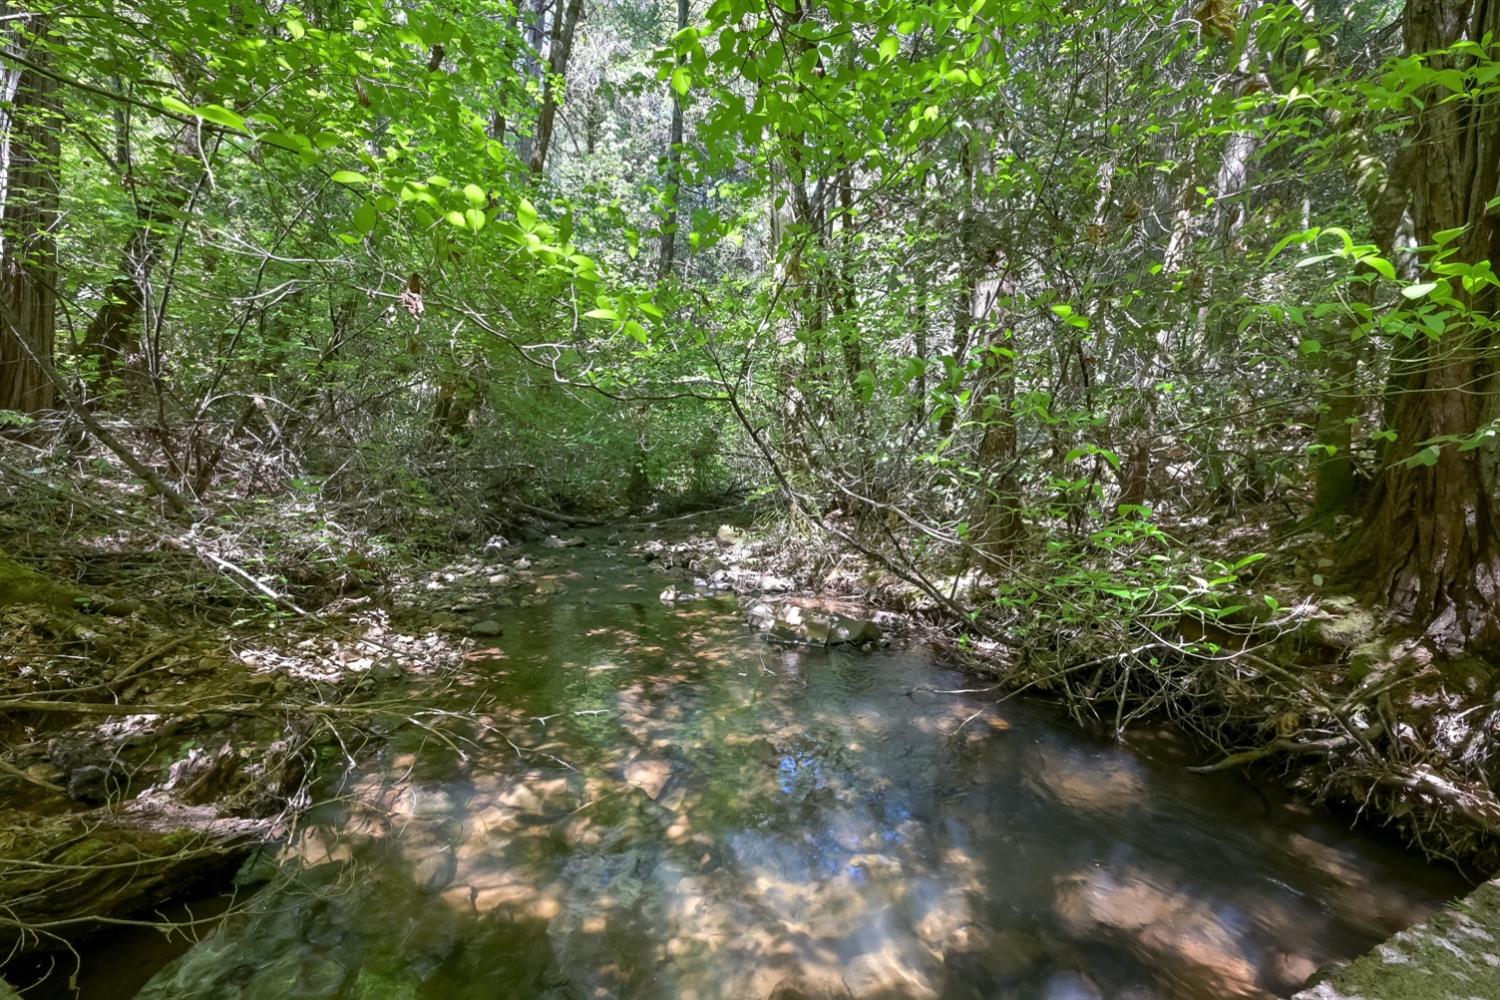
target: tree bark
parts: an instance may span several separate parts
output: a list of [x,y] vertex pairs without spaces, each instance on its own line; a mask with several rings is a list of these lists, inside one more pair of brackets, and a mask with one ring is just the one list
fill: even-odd
[[[0,409],[32,413],[54,408],[55,396],[49,369],[54,347],[56,308],[56,240],[61,104],[55,79],[8,62],[0,74],[0,202],[0,331]],[[46,22],[36,16],[16,16],[10,3],[0,0],[0,13],[19,18],[8,23],[6,47],[33,62],[44,62],[47,54],[31,41],[46,30]]]
[[1000,273],[986,275],[975,283],[971,312],[975,325],[988,331],[987,343],[975,396],[983,429],[977,451],[977,466],[983,478],[969,515],[970,535],[988,569],[995,570],[1023,531],[1016,463],[1017,436],[1014,410],[1015,388],[1015,351],[998,304],[1003,288]]
[[[1500,649],[1500,542],[1495,509],[1495,493],[1479,449],[1463,451],[1458,443],[1479,429],[1493,391],[1497,348],[1492,326],[1495,297],[1489,288],[1471,295],[1452,279],[1435,276],[1428,280],[1451,282],[1456,306],[1440,339],[1416,337],[1392,363],[1404,379],[1392,422],[1399,438],[1387,452],[1354,553],[1355,565],[1372,570],[1368,586],[1394,610],[1413,618],[1444,651]],[[1418,244],[1431,245],[1439,231],[1467,227],[1452,242],[1455,263],[1500,259],[1500,215],[1486,212],[1486,203],[1500,192],[1500,98],[1493,94],[1465,100],[1452,100],[1446,87],[1429,86],[1413,125],[1410,206]],[[1483,0],[1407,0],[1402,22],[1406,51],[1412,55],[1444,49],[1466,39],[1478,43],[1500,37],[1500,1]],[[1423,60],[1433,69],[1462,68],[1464,58],[1444,53]]]
[[570,0],[566,9],[560,16],[554,15],[553,28],[549,45],[548,72],[543,84],[543,100],[532,145],[529,163],[531,173],[539,175],[544,171],[554,129],[558,103],[560,81],[567,68],[577,24],[581,16],[583,7],[582,0]]
[[162,191],[150,193],[150,201],[142,202],[139,210],[140,224],[127,241],[115,275],[105,289],[104,300],[85,330],[83,354],[95,361],[94,381],[101,385],[115,376],[118,365],[133,355],[132,329],[145,311],[151,275],[165,239],[164,227],[182,210],[202,176],[202,151],[198,145],[198,127],[185,125],[179,131],[173,143],[174,164],[167,174]]

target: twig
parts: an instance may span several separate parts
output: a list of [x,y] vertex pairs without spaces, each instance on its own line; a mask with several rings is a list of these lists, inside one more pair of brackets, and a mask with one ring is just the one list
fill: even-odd
[[62,787],[32,775],[3,759],[0,759],[0,772],[8,774],[15,778],[25,781],[51,792],[62,794],[66,794],[66,790]]

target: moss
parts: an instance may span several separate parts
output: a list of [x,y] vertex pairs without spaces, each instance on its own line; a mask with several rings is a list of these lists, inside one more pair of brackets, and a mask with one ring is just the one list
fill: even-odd
[[103,856],[111,851],[114,846],[102,840],[86,838],[69,845],[52,861],[58,865],[81,865],[100,862]]
[[1389,640],[1383,638],[1360,643],[1351,650],[1349,658],[1349,676],[1356,681],[1362,681],[1375,669],[1391,660],[1391,652]]
[[0,550],[0,607],[16,604],[38,604],[62,610],[71,610],[83,595],[20,563]]
[[1376,614],[1369,609],[1355,606],[1331,617],[1316,619],[1309,623],[1309,628],[1314,638],[1322,645],[1336,649],[1346,650],[1353,649],[1374,640],[1380,634],[1380,622]]
[[1481,886],[1464,899],[1425,922],[1399,934],[1314,987],[1298,994],[1296,1000],[1459,1000],[1463,998],[1500,997],[1500,880]]

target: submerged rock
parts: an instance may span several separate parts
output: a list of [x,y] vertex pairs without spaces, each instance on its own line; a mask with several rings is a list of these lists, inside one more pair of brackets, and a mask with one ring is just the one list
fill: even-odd
[[821,645],[861,644],[878,642],[882,636],[882,629],[871,619],[850,616],[833,609],[816,605],[807,606],[797,603],[788,603],[776,608],[763,601],[752,604],[747,613],[752,628],[767,635],[773,640],[787,643]]
[[470,625],[468,630],[471,635],[478,637],[495,637],[503,634],[503,627],[495,619],[484,619]]

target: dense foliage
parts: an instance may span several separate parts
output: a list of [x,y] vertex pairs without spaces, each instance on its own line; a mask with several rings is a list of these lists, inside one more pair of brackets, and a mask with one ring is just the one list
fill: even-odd
[[1317,575],[1346,578],[1417,623],[1448,651],[1500,643],[1500,537],[1496,520],[1495,265],[1500,245],[1500,7],[1472,0],[1062,3],[1028,0],[846,2],[590,0],[273,3],[42,0],[5,9],[4,331],[0,343],[0,406],[19,431],[57,410],[107,436],[181,508],[228,488],[379,498],[371,517],[462,506],[476,495],[575,510],[697,503],[736,489],[769,490],[798,517],[942,600],[938,580],[978,569],[998,579],[985,598],[1013,630],[1033,620],[1165,614],[1235,576],[1183,551],[1225,517],[1265,505],[1339,539],[1345,562]]

